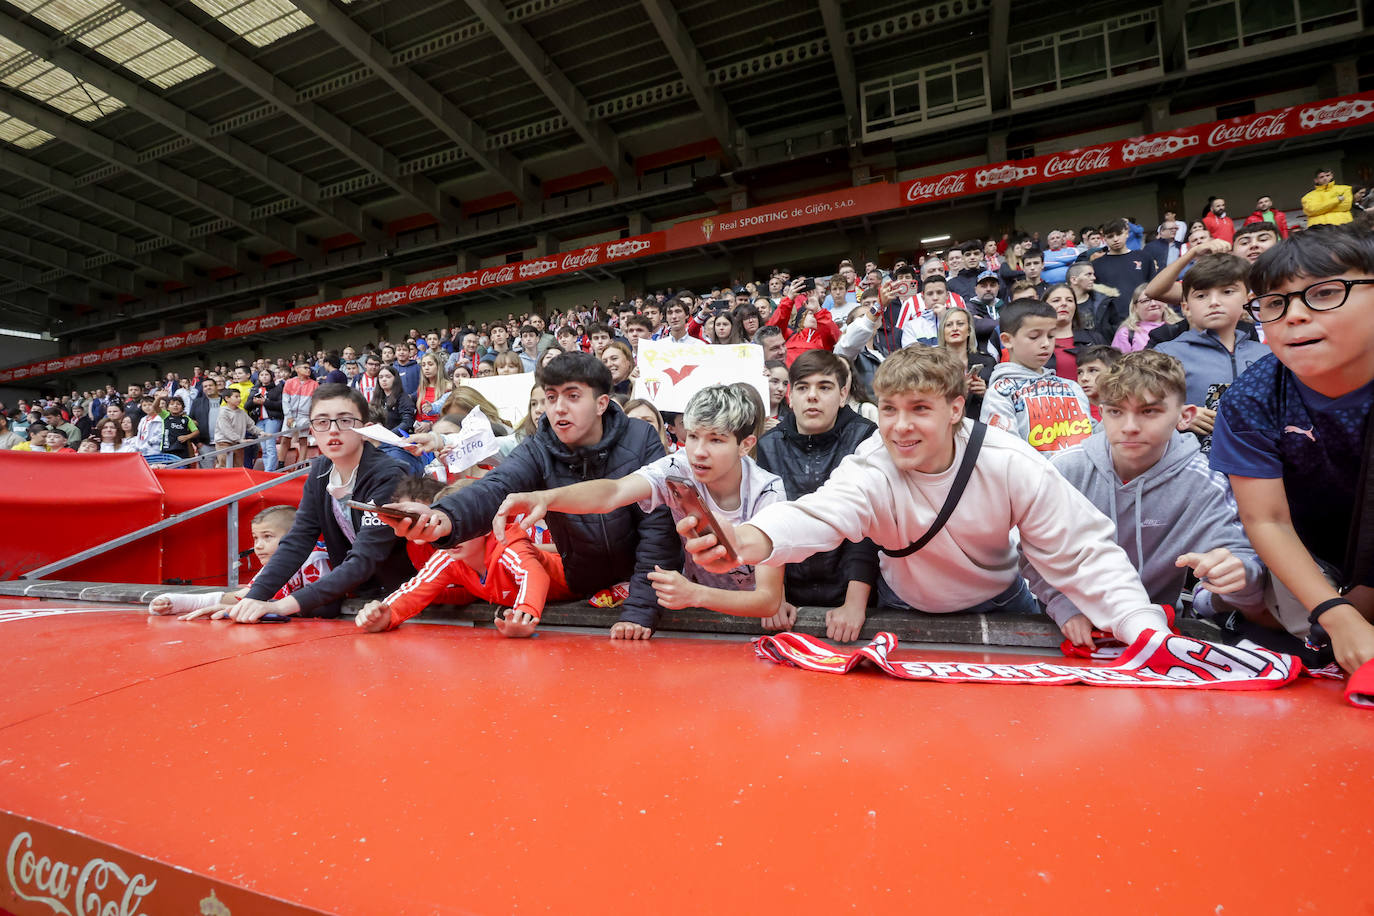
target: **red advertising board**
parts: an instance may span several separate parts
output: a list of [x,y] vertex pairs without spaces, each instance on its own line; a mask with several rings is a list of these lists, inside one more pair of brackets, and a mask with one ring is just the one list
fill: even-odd
[[148,913],[228,916],[235,912],[257,916],[287,916],[320,912],[268,897],[227,882],[139,856],[78,834],[0,810],[0,842],[4,842],[7,886],[0,896],[0,913],[8,912],[20,916],[65,916],[105,914],[124,916]]
[[233,322],[228,325],[0,370],[0,384],[18,382],[204,344],[211,340],[280,332],[345,315],[432,300],[569,273],[637,258],[851,217],[1010,188],[1061,181],[1101,173],[1374,122],[1374,92],[1300,105],[1072,150],[923,177],[897,185],[877,183],[681,222],[661,231],[580,249]]

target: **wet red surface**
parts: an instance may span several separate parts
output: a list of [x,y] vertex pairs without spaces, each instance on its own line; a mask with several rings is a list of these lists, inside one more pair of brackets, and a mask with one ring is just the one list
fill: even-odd
[[[125,611],[0,622],[7,656],[0,762],[0,809],[260,893],[337,913],[710,912],[957,907],[960,912],[1261,913],[1374,912],[1365,864],[1374,852],[1374,784],[1368,769],[1374,717],[1342,703],[1339,684],[1308,681],[1274,692],[1226,693],[899,683],[875,673],[841,678],[787,669],[754,659],[747,643],[693,638],[614,644],[601,635],[543,633],[531,641],[505,641],[488,629],[412,625],[390,634],[362,635],[348,623],[309,622],[251,627],[154,619]],[[921,651],[922,657],[1007,661],[1026,656]]]

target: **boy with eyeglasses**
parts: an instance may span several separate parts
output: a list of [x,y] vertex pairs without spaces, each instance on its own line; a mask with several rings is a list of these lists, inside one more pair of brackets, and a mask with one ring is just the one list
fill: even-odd
[[[396,485],[407,476],[407,469],[363,439],[356,429],[365,424],[370,405],[358,390],[342,384],[320,384],[311,398],[309,424],[322,454],[311,462],[298,510],[290,529],[252,583],[247,595],[228,611],[227,618],[244,623],[258,622],[266,614],[324,617],[337,617],[343,597],[376,597],[391,592],[415,573],[402,541],[375,515],[347,507],[348,499],[379,505],[387,504]],[[328,553],[331,572],[278,600],[272,598],[302,566],[322,536]]]
[[1319,227],[1294,235],[1263,254],[1248,275],[1255,296],[1245,308],[1263,328],[1273,353],[1253,364],[1219,402],[1210,466],[1229,475],[1244,527],[1254,548],[1275,579],[1276,610],[1247,617],[1249,638],[1288,651],[1306,648],[1325,654],[1326,650],[1350,674],[1374,659],[1374,573],[1351,568],[1351,525],[1364,485],[1361,466],[1366,429],[1374,397],[1374,234],[1352,227]]

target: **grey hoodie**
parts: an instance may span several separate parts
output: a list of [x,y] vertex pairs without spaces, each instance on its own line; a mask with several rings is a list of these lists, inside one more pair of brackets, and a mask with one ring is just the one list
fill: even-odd
[[1157,345],[1156,350],[1179,359],[1185,368],[1187,391],[1187,403],[1199,406],[1207,406],[1208,389],[1214,385],[1229,385],[1252,364],[1271,352],[1268,346],[1237,330],[1234,353],[1227,350],[1215,332],[1208,330],[1188,330],[1173,340]]
[[[1100,431],[1083,444],[1051,456],[1053,466],[1117,526],[1116,540],[1139,573],[1152,602],[1175,605],[1185,580],[1186,568],[1174,566],[1179,555],[1225,547],[1245,565],[1247,583],[1240,591],[1216,599],[1238,609],[1261,609],[1268,574],[1245,536],[1227,477],[1211,470],[1193,435],[1175,432],[1163,457],[1150,470],[1123,485],[1113,466],[1106,434]],[[1080,612],[1062,593],[1047,584],[1031,565],[1023,562],[1023,572],[1036,596],[1044,603],[1050,616],[1060,625]]]

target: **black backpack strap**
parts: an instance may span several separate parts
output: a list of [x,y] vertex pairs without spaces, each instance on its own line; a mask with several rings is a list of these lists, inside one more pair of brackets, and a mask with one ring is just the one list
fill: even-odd
[[970,479],[988,427],[983,422],[975,422],[972,427],[965,453],[945,501],[931,526],[920,539],[904,548],[897,550],[879,549],[892,558],[902,558],[912,555],[921,549],[941,531],[957,506]]

